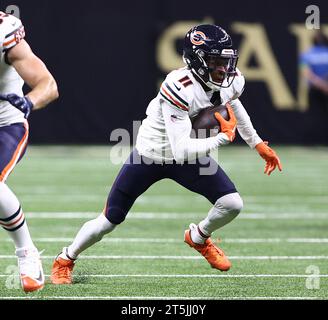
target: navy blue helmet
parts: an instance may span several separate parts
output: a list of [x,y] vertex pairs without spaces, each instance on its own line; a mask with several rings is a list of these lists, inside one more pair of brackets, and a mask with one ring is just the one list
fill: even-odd
[[238,58],[237,50],[233,49],[232,40],[225,30],[218,26],[208,24],[204,24],[193,27],[186,35],[184,40],[183,57],[184,61],[196,76],[209,88],[216,91],[230,86],[234,80]]

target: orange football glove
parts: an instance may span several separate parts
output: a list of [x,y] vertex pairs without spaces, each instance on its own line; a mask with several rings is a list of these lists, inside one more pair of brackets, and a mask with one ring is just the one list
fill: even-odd
[[226,134],[230,142],[232,142],[235,138],[235,130],[236,132],[237,121],[231,106],[228,102],[226,105],[226,107],[230,118],[228,121],[224,119],[220,113],[217,112],[216,111],[214,115],[220,124],[221,130],[219,131]]
[[255,147],[258,152],[260,155],[266,162],[264,173],[269,175],[275,170],[277,166],[280,171],[282,171],[282,166],[279,158],[273,149],[272,149],[268,146],[268,142],[265,141],[260,143]]

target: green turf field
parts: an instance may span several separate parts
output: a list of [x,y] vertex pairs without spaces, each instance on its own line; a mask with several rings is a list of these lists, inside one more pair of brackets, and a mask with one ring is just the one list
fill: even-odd
[[[264,161],[254,152],[247,147],[229,146],[220,150],[219,161],[238,188],[244,200],[244,209],[238,218],[218,232],[213,237],[221,239],[221,246],[232,261],[233,267],[227,274],[211,269],[205,259],[183,242],[183,233],[191,222],[197,223],[206,215],[210,205],[207,200],[182,188],[171,181],[165,180],[155,185],[137,200],[126,222],[96,245],[88,249],[77,263],[75,270],[74,286],[54,286],[48,282],[41,292],[26,295],[17,287],[16,268],[13,245],[4,231],[0,231],[0,298],[63,299],[183,299],[191,298],[206,299],[292,299],[303,298],[328,299],[328,148],[276,147],[284,167],[283,173],[276,172],[270,177],[263,175]],[[30,147],[24,159],[7,181],[19,198],[25,211],[32,236],[39,250],[44,250],[43,261],[45,273],[49,275],[53,259],[63,246],[69,244],[83,223],[102,211],[110,187],[120,166],[109,162],[110,148],[102,147]]]

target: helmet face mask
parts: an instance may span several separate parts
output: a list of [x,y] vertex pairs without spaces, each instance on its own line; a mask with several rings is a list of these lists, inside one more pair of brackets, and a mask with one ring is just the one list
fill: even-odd
[[237,59],[233,57],[218,55],[208,55],[207,61],[205,60],[208,69],[209,77],[209,82],[216,86],[222,88],[230,86],[235,76],[235,72]]
[[238,54],[236,50],[232,49],[232,42],[230,36],[220,27],[213,25],[201,25],[195,27],[188,32],[185,38],[183,59],[188,66],[193,72],[206,86],[215,91],[229,87],[232,83],[236,73],[236,69],[238,58]]

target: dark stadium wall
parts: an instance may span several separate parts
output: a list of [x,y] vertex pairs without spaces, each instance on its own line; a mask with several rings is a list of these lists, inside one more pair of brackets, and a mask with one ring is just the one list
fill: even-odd
[[[133,133],[133,121],[143,120],[148,102],[156,95],[161,81],[169,71],[182,65],[181,52],[183,36],[192,25],[204,22],[212,22],[223,26],[231,35],[236,46],[240,51],[239,67],[246,77],[246,89],[241,99],[249,113],[255,127],[261,136],[273,143],[328,144],[328,132],[326,128],[328,112],[308,103],[307,93],[301,82],[298,67],[298,55],[311,44],[313,32],[305,28],[305,22],[309,15],[305,11],[310,2],[306,1],[289,2],[281,0],[271,1],[248,1],[236,0],[232,2],[222,1],[178,1],[174,0],[158,1],[129,1],[111,2],[103,0],[89,1],[69,1],[22,0],[13,2],[0,1],[1,10],[5,11],[8,5],[16,5],[26,29],[26,38],[37,55],[43,59],[59,84],[60,99],[43,110],[33,113],[30,119],[32,143],[109,143],[111,131],[121,127]],[[323,30],[328,31],[328,2],[323,0],[314,2],[320,9],[320,22]]]

